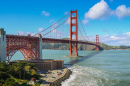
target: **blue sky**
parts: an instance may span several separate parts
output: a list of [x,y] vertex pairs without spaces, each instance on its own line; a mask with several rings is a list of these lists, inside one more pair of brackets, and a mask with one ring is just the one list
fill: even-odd
[[65,12],[69,12],[71,10],[78,10],[78,13],[82,21],[84,27],[88,36],[91,40],[95,40],[94,38],[96,34],[100,35],[100,42],[103,42],[107,44],[114,45],[130,45],[130,5],[130,1],[128,0],[0,0],[0,28],[4,28],[7,34],[17,34],[17,31],[21,32],[21,34],[26,34],[27,32],[36,33],[40,30],[45,29],[56,21],[57,21],[65,15]]

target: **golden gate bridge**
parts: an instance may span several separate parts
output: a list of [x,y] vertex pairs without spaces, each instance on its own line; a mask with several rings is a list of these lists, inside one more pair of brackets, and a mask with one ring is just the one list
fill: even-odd
[[[89,38],[87,36],[86,34],[84,37],[83,33],[87,34],[86,33],[84,29],[81,21],[78,15],[77,10],[75,11],[70,11],[70,13],[68,13],[62,18],[58,21],[53,24],[47,28],[34,35],[32,35],[28,34],[27,36],[19,35],[6,35],[6,31],[5,33],[4,29],[0,29],[1,36],[0,34],[1,48],[0,46],[1,51],[0,51],[1,53],[0,58],[1,56],[1,61],[3,60],[7,60],[5,61],[9,62],[14,54],[18,51],[20,51],[23,55],[25,59],[26,60],[30,59],[31,60],[38,60],[42,59],[42,43],[66,43],[70,44],[70,57],[77,57],[78,55],[78,49],[77,45],[79,44],[83,44],[92,45],[96,46],[96,50],[99,51],[99,35],[96,35],[96,43],[90,42],[89,39],[88,40],[85,38]],[[65,36],[67,36],[68,33],[69,35],[69,37],[66,37],[68,39],[65,39]],[[82,27],[83,31],[81,31],[80,27],[81,29]]]

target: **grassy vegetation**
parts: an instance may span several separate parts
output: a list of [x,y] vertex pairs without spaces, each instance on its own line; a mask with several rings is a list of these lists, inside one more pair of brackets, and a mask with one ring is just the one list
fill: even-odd
[[0,86],[17,86],[15,85],[20,86],[30,86],[26,84],[28,83],[27,82],[33,77],[37,78],[35,79],[39,79],[42,77],[38,74],[37,69],[34,65],[34,64],[29,63],[21,61],[20,61],[16,63],[11,64],[7,64],[7,63],[3,61],[4,62],[0,62]]

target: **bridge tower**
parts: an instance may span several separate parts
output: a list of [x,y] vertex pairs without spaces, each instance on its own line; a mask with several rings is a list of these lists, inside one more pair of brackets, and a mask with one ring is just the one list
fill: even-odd
[[96,52],[97,51],[99,51],[99,47],[98,47],[99,45],[99,35],[96,35],[96,44],[97,46],[98,45],[97,47],[96,45]]
[[6,33],[3,28],[0,28],[0,62],[2,62],[4,60],[6,63]]
[[[73,40],[78,41],[78,36],[77,32],[78,34],[77,30],[78,32],[77,28],[78,30],[77,25],[77,10],[75,11],[70,11],[70,56],[75,57],[79,56],[78,55],[77,47],[77,43],[72,43],[71,41]],[[73,34],[75,37],[75,39],[73,39]]]

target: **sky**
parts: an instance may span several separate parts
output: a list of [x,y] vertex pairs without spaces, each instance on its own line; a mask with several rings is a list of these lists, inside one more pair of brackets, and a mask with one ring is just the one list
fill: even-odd
[[55,22],[62,18],[65,14],[71,10],[77,10],[80,18],[83,24],[85,30],[90,40],[94,41],[95,39],[95,35],[99,35],[100,39],[99,41],[105,43],[109,45],[130,45],[130,1],[128,0],[0,0],[0,28],[4,28],[7,34],[17,34],[18,31],[21,35],[25,35],[28,33],[33,33],[31,34],[37,33],[42,30],[53,24]]

